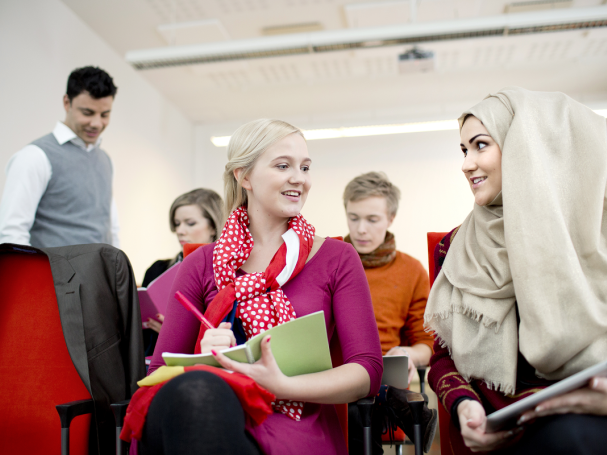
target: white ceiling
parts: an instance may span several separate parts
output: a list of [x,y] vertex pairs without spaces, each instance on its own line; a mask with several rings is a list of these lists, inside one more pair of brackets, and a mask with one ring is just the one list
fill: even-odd
[[[301,126],[339,126],[335,123],[433,119],[455,115],[490,92],[508,85],[520,85],[530,89],[563,91],[587,102],[607,101],[607,27],[591,30],[434,42],[419,46],[435,53],[435,69],[429,73],[399,74],[397,56],[411,47],[404,46],[187,66],[140,71],[142,75],[161,91],[193,121],[200,124],[234,122],[265,116],[298,119]],[[509,0],[417,0],[413,6],[408,1],[304,0],[106,0],[100,2],[62,0],[121,55],[131,50],[230,39],[245,39],[263,36],[265,28],[303,26],[323,30],[389,25],[414,20],[419,22],[502,15]],[[576,8],[602,5],[604,0],[560,0],[557,5]]]

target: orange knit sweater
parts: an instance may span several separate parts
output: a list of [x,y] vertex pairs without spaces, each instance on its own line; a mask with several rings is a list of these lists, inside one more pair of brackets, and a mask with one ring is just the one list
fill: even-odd
[[394,346],[412,346],[418,343],[423,343],[433,348],[433,336],[423,331],[423,317],[429,293],[429,279],[428,274],[419,261],[404,253],[397,251],[395,259],[390,263],[384,266],[373,268],[365,268],[365,273],[369,284],[383,355]]

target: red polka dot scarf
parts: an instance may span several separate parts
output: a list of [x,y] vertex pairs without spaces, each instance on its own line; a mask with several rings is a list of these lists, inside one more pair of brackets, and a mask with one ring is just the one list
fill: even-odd
[[[248,259],[253,248],[254,241],[248,228],[249,220],[246,208],[240,207],[230,215],[214,248],[213,255],[213,268],[216,284],[219,292],[204,314],[216,327],[237,304],[236,315],[241,321],[243,328],[248,339],[265,331],[270,328],[296,318],[296,313],[281,287],[303,269],[313,245],[315,230],[300,214],[289,220],[287,232],[283,236],[284,242],[276,253],[265,271],[236,276],[236,272]],[[274,409],[296,420],[300,420],[304,404],[299,402],[280,401],[274,404]],[[207,328],[202,325],[195,349],[200,353],[200,342]]]

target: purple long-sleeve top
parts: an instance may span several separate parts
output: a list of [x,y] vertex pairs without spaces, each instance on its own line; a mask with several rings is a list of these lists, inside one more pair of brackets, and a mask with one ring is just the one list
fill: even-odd
[[[378,392],[383,370],[382,353],[368,285],[359,256],[351,245],[328,237],[313,258],[308,262],[299,274],[283,286],[283,290],[293,306],[298,317],[323,310],[329,339],[338,334],[344,363],[356,363],[364,367],[370,378],[369,396]],[[271,414],[260,426],[247,425],[247,430],[255,439],[265,454],[285,454],[322,453],[327,455],[348,453],[334,405],[306,403],[301,421],[297,422],[280,413]],[[213,243],[195,251],[185,259],[174,281],[171,296],[178,290],[204,311],[218,292],[213,276],[212,263]],[[164,364],[161,354],[165,352],[193,354],[200,325],[199,321],[172,297],[168,305],[162,330],[157,343],[148,374]]]

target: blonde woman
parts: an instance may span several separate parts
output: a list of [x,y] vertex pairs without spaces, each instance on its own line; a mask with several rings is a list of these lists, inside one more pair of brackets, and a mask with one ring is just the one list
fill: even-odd
[[[258,426],[245,419],[242,407],[231,388],[219,376],[205,371],[188,372],[168,381],[151,401],[140,445],[143,454],[215,453],[220,454],[347,454],[346,446],[333,404],[351,402],[377,392],[382,372],[381,350],[368,287],[358,255],[352,246],[343,242],[315,235],[315,230],[300,213],[311,187],[310,169],[311,163],[305,140],[300,130],[282,121],[262,119],[245,124],[234,133],[228,147],[228,161],[224,174],[227,221],[218,242],[197,250],[185,260],[175,281],[172,292],[181,291],[204,312],[216,329],[203,329],[195,317],[173,299],[170,303],[150,369],[150,374],[163,364],[161,352],[211,352],[224,367],[247,376],[275,396],[274,412]],[[323,309],[329,337],[339,336],[345,364],[328,371],[295,377],[285,377],[273,359],[269,336],[264,339],[261,360],[251,365],[233,362],[221,354],[221,350],[242,342],[269,327]],[[294,243],[298,258],[285,259],[287,245]],[[293,272],[279,283],[277,274],[287,268]],[[266,308],[261,316],[250,310],[261,302]]]

